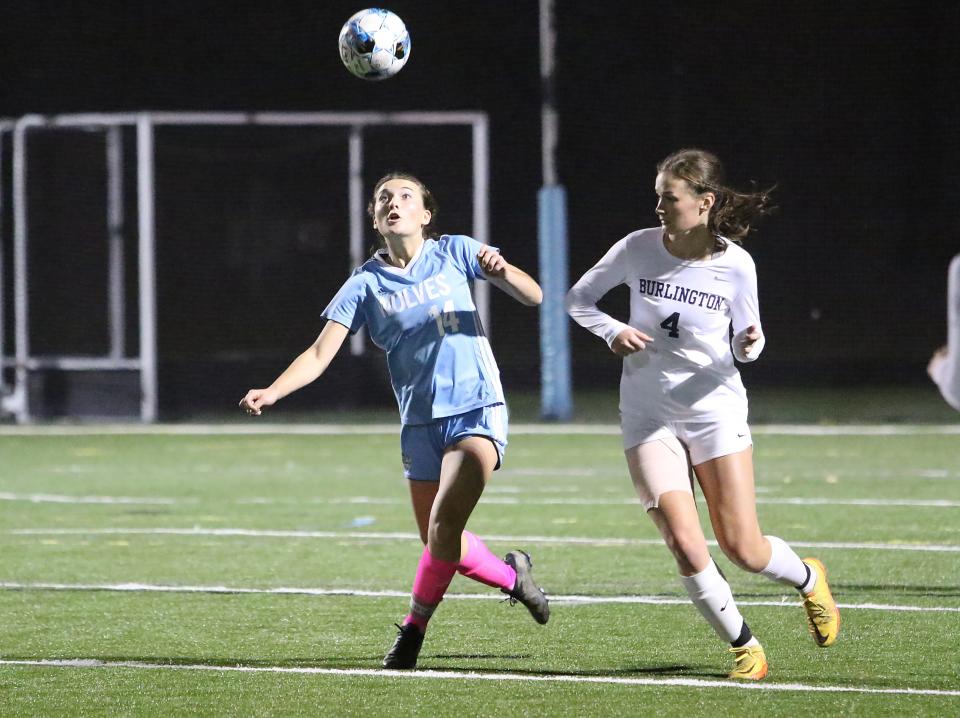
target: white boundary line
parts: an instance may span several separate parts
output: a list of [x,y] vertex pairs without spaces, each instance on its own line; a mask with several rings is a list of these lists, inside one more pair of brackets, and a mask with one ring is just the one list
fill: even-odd
[[[94,496],[90,495],[32,494],[22,494],[7,492],[0,492],[0,501],[17,501],[35,503],[77,504],[134,505],[173,505],[181,503],[179,499],[159,497]],[[196,502],[181,501],[185,503],[194,503]]]
[[829,693],[849,693],[959,697],[960,690],[917,689],[913,688],[875,688],[867,686],[817,685],[794,683],[757,683],[681,678],[630,678],[611,676],[586,676],[570,674],[542,675],[507,673],[484,673],[465,671],[416,670],[410,671],[379,669],[266,666],[225,666],[201,664],[161,664],[133,661],[103,661],[95,659],[43,660],[0,660],[0,666],[24,666],[62,668],[123,668],[147,670],[196,671],[300,674],[418,680],[463,680],[606,684],[661,687],[714,688],[740,690],[789,691]]
[[[811,497],[759,497],[755,499],[755,504],[784,505],[841,506],[876,507],[917,507],[950,508],[960,507],[960,501],[944,499],[870,499]],[[639,498],[605,499],[559,498],[547,498],[500,496],[485,496],[482,500],[482,504],[519,505],[525,506],[536,505],[606,506],[641,505]],[[358,496],[330,499],[317,499],[328,504],[409,504],[409,500],[392,499]],[[256,503],[261,504],[270,503],[270,499],[260,499]],[[704,503],[703,497],[697,496],[697,503]]]
[[[756,504],[879,507],[917,507],[950,508],[960,507],[960,501],[940,499],[853,499],[817,497],[760,497],[755,500]],[[119,504],[141,504],[158,505],[197,504],[197,499],[179,499],[167,497],[144,497],[44,494],[25,494],[9,492],[0,492],[0,501],[39,503],[112,505]],[[494,495],[483,499],[483,504],[516,505],[623,506],[642,504],[638,498],[589,499],[561,497],[543,498]],[[328,499],[321,497],[313,497],[297,500],[327,504],[368,505],[407,505],[410,501],[395,498],[351,496]],[[264,497],[234,499],[235,504],[267,505],[290,502]],[[697,502],[703,503],[702,497],[698,497]]]
[[[419,535],[409,532],[312,531],[295,530],[225,528],[126,528],[112,527],[108,528],[40,528],[8,529],[5,533],[12,535],[64,536],[75,535],[152,535],[239,537],[270,538],[296,538],[376,540],[394,541],[399,540],[419,541]],[[556,545],[628,546],[662,546],[662,539],[636,539],[617,537],[570,537],[485,535],[484,540],[490,542],[543,544]],[[960,553],[960,544],[918,544],[790,541],[792,547],[849,550],[879,550],[948,553]],[[716,540],[708,540],[708,545],[717,546]]]
[[[242,424],[238,423],[208,424],[120,424],[72,425],[68,424],[0,425],[0,436],[84,436],[107,435],[194,435],[198,436],[263,435],[400,435],[400,424],[296,424],[254,422]],[[915,424],[839,425],[768,424],[751,426],[752,433],[762,435],[829,436],[841,435],[869,436],[928,435],[933,434],[960,435],[960,424]],[[512,424],[510,432],[516,435],[603,435],[620,436],[620,426],[615,424],[530,424]]]
[[[245,587],[170,585],[135,583],[103,584],[71,584],[47,582],[20,582],[0,581],[0,590],[16,591],[35,590],[90,592],[165,593],[188,593],[238,595],[242,594],[297,595],[326,597],[409,598],[409,592],[392,590],[372,590],[341,588],[333,589],[298,587],[253,588]],[[639,595],[597,596],[549,594],[550,602],[556,605],[638,604],[651,605],[690,605],[689,599]],[[866,603],[837,603],[842,609],[932,613],[960,613],[960,607],[938,606],[920,606]],[[799,600],[737,600],[738,606],[785,607],[794,609],[800,606]],[[462,593],[445,594],[444,599],[503,601],[503,596],[498,594]]]

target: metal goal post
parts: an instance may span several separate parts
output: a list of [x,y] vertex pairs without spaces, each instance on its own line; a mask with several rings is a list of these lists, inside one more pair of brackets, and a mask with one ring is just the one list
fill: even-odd
[[[0,409],[13,414],[19,424],[32,421],[28,385],[29,373],[40,370],[82,371],[99,370],[140,372],[140,421],[149,423],[157,420],[158,396],[157,368],[155,206],[155,127],[169,125],[309,127],[334,126],[348,128],[348,208],[351,269],[364,261],[365,195],[363,171],[364,128],[383,125],[462,126],[470,127],[472,146],[472,235],[481,243],[488,243],[489,142],[488,117],[484,112],[233,112],[142,112],[105,114],[26,115],[16,120],[0,120],[0,227],[5,226],[6,135],[10,134],[10,193],[12,209],[13,355],[7,355],[4,302],[0,301],[0,367],[13,369],[13,384],[5,383],[4,372],[0,370]],[[31,133],[61,129],[79,129],[105,132],[108,247],[107,295],[110,348],[105,356],[34,355],[31,351],[29,327],[29,239],[27,181],[29,166],[28,144]],[[127,351],[123,341],[126,309],[123,244],[123,139],[121,128],[135,127],[136,204],[138,241],[137,282],[139,345],[136,355]],[[483,326],[490,328],[488,285],[480,281],[475,286],[475,299]],[[365,345],[362,332],[351,338],[350,353],[363,354]],[[4,251],[0,251],[0,300],[5,298]]]

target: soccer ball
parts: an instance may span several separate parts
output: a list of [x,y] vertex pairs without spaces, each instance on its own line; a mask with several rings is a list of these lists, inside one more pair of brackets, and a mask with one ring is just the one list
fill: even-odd
[[387,10],[376,8],[369,8],[357,12],[343,25],[339,37],[339,47],[341,59],[348,70],[357,77],[367,80],[383,80],[396,74],[408,61],[411,48],[410,37],[402,20],[395,14]]

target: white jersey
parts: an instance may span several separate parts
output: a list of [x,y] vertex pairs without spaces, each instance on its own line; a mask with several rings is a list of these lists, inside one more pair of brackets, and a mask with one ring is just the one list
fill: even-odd
[[[619,407],[623,414],[665,421],[693,421],[714,422],[735,417],[746,421],[746,393],[734,362],[734,350],[739,361],[754,361],[763,349],[763,337],[754,345],[749,356],[731,348],[730,329],[732,323],[735,348],[751,325],[760,329],[755,266],[749,254],[737,245],[721,237],[725,251],[703,261],[682,260],[669,253],[664,245],[662,227],[635,231],[615,244],[568,292],[567,309],[574,320],[610,344],[628,324],[654,338],[644,350],[624,358]],[[597,301],[614,287],[625,283],[630,289],[630,317],[627,325],[598,310]]]
[[948,271],[948,306],[947,310],[948,330],[947,354],[933,364],[931,371],[932,377],[938,386],[944,398],[953,408],[960,410],[960,254],[953,258]]

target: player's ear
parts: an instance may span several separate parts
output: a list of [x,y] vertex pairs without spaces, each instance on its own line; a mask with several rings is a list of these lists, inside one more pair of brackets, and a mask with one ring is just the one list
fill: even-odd
[[424,210],[423,216],[424,222],[423,220],[422,226],[428,226],[432,219],[432,213],[428,210]]
[[716,203],[716,195],[712,192],[706,192],[700,196],[699,199],[700,204],[699,211],[702,214],[711,210]]

